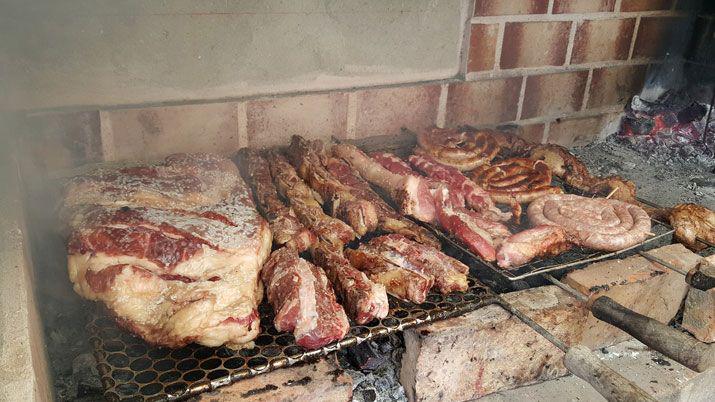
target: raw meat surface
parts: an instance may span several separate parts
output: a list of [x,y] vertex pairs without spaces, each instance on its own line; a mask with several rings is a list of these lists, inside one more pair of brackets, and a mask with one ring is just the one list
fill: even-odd
[[[258,335],[259,325],[256,308],[263,295],[258,275],[270,249],[270,233],[268,226],[255,209],[247,188],[231,161],[212,155],[173,155],[162,163],[112,171],[107,169],[70,180],[64,206],[69,220],[68,271],[76,292],[86,298],[103,302],[122,325],[151,343],[175,347],[194,342],[209,346],[246,344]],[[202,193],[204,185],[211,187],[206,194]]]

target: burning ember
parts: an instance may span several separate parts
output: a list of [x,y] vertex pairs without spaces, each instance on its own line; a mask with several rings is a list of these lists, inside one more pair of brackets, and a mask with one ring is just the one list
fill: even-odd
[[711,105],[694,101],[686,93],[669,91],[653,102],[634,96],[626,108],[617,137],[621,141],[632,146],[636,150],[649,154],[654,153],[656,148],[663,148],[682,157],[702,156],[709,157],[715,156],[715,123],[712,118]]

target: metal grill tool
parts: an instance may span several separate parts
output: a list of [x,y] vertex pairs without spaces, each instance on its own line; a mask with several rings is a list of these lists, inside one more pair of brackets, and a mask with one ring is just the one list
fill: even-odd
[[500,298],[498,304],[510,312],[535,331],[565,353],[564,364],[571,373],[586,381],[605,398],[610,401],[656,401],[646,393],[646,392],[612,369],[594,355],[589,349],[582,345],[568,346],[519,310]]

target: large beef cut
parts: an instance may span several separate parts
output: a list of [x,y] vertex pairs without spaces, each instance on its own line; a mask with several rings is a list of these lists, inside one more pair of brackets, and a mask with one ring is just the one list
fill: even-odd
[[75,291],[88,299],[102,301],[116,317],[118,322],[150,343],[178,347],[193,342],[210,346],[223,345],[237,346],[253,341],[259,330],[257,306],[263,296],[258,274],[270,250],[270,232],[267,224],[255,209],[249,192],[232,162],[217,155],[172,155],[161,163],[109,170],[105,169],[72,179],[67,186],[64,207],[69,220],[68,269]]
[[294,249],[283,247],[273,252],[265,265],[261,274],[268,298],[275,311],[274,325],[278,331],[293,331],[297,344],[309,349],[316,349],[344,337],[349,329],[349,322],[343,309],[336,301],[336,297],[325,274],[320,268],[301,258]]

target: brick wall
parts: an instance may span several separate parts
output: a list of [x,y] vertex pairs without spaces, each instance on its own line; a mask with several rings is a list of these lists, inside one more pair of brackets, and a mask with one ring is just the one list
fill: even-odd
[[[662,44],[683,17],[674,0],[477,0],[469,3],[472,17],[463,22],[464,40],[460,73],[452,79],[422,83],[237,99],[231,102],[85,111],[76,114],[79,118],[57,118],[54,114],[35,116],[41,125],[39,147],[53,143],[51,153],[57,154],[57,148],[69,143],[68,161],[53,162],[56,166],[80,164],[84,161],[75,154],[86,151],[89,160],[151,159],[174,152],[205,151],[231,153],[244,146],[266,146],[285,143],[291,134],[300,134],[310,138],[350,138],[399,133],[402,127],[418,130],[431,126],[484,125],[512,122],[524,127],[523,135],[532,141],[557,143],[568,146],[588,144],[598,136],[614,131],[625,102],[642,87],[649,65],[661,62],[664,56]],[[50,138],[54,132],[71,137],[65,140]],[[97,140],[87,141],[93,132]]]
[[[447,124],[482,124],[508,120],[531,128],[527,134],[531,137],[568,146],[586,144],[601,134],[612,132],[626,101],[641,90],[649,64],[661,62],[664,56],[665,40],[684,18],[674,0],[476,0],[471,25],[470,44],[465,64],[465,83],[450,84],[448,97],[469,98],[472,102],[447,108]],[[499,106],[493,105],[497,98]]]

